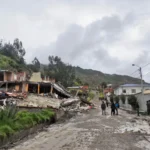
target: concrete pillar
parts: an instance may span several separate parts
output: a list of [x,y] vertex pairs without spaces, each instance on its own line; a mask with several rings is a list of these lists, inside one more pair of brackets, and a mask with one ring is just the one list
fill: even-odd
[[6,93],[8,90],[8,83],[6,83]]
[[4,81],[6,81],[6,72],[3,73],[4,77]]
[[25,91],[28,92],[29,86],[29,84],[26,84],[26,88]]
[[28,83],[22,83],[22,92],[28,92]]
[[51,85],[51,89],[50,92],[52,95],[53,91],[53,85]]

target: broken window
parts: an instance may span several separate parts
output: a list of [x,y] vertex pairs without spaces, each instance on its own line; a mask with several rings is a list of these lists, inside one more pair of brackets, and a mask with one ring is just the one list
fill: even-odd
[[126,89],[122,89],[124,90],[121,92],[126,93]]
[[131,91],[132,93],[136,93],[136,89],[132,89]]

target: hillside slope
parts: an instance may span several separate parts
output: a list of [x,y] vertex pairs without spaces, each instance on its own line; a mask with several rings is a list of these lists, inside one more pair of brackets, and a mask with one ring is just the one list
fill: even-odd
[[105,74],[99,71],[94,70],[90,69],[83,69],[79,67],[75,67],[76,72],[76,76],[80,78],[83,82],[89,83],[89,85],[94,86],[96,86],[100,84],[100,83],[104,81],[104,82],[108,83],[117,84],[132,83],[140,83],[140,80],[136,78],[131,77],[126,75],[109,74]]
[[9,57],[5,56],[1,54],[0,55],[0,70],[8,70],[17,71],[24,70],[24,71],[28,69],[26,65],[20,64],[18,63],[13,59]]

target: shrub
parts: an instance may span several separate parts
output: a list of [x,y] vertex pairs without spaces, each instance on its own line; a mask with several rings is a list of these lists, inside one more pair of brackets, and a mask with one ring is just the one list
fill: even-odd
[[5,132],[4,131],[0,131],[0,140],[2,140],[6,138],[7,136]]
[[110,97],[110,101],[111,103],[114,102],[114,99],[112,95]]
[[125,96],[123,95],[121,95],[121,99],[123,104],[125,104]]
[[39,115],[39,113],[32,113],[31,116],[32,114],[32,118],[35,122],[39,123],[42,122],[42,119]]
[[139,106],[137,100],[137,98],[133,95],[132,95],[128,97],[128,102],[132,107],[135,111]]
[[8,136],[14,133],[15,132],[11,127],[7,125],[4,125],[0,127],[0,133],[3,133],[4,135],[4,133]]
[[114,99],[116,103],[119,103],[119,96],[115,96]]
[[50,119],[52,117],[56,114],[54,112],[48,109],[44,109],[43,111],[42,109],[42,114],[49,116]]
[[16,107],[11,107],[13,108],[10,107],[5,108],[7,109],[1,110],[0,111],[0,120],[2,121],[6,120],[5,121],[9,118],[10,119],[14,118],[17,112],[17,111]]
[[21,118],[18,120],[17,121],[21,124],[22,124],[24,128],[29,128],[35,125],[36,123],[37,125],[37,122],[33,120],[31,116],[29,115],[30,116],[26,116],[22,118]]
[[24,129],[24,127],[21,123],[16,121],[17,122],[15,122],[11,125],[12,129],[16,131],[20,131],[20,130]]
[[87,100],[89,101],[92,100],[95,96],[96,95],[92,92],[90,92],[89,91],[88,96]]
[[4,110],[1,110],[0,113],[0,139],[4,139],[5,137],[9,136],[14,133],[21,130],[32,127],[33,126],[39,123],[41,123],[49,120],[56,115],[55,114],[55,113],[49,109],[45,109],[41,111],[36,113],[36,112],[21,111],[17,112],[15,108],[15,111],[14,108],[8,108]]

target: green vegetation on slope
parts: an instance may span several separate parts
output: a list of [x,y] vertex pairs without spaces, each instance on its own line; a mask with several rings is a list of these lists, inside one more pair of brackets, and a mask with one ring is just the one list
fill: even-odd
[[111,74],[105,74],[99,71],[91,70],[93,69],[83,69],[79,67],[75,67],[76,75],[76,77],[80,78],[82,81],[83,82],[89,83],[89,85],[94,87],[99,85],[103,82],[115,84],[119,84],[132,83],[140,83],[140,80],[139,79],[124,75],[118,75],[114,74],[110,75]]
[[17,63],[17,62],[9,57],[5,56],[1,54],[0,55],[0,69],[3,70],[11,70],[15,71],[26,70],[26,66],[22,64]]
[[39,112],[35,112],[21,111],[18,112],[16,108],[8,108],[4,110],[1,110],[0,113],[0,140],[3,140],[13,134],[19,131],[30,128],[35,125],[41,123],[47,122],[48,121],[55,116],[55,113],[52,111],[48,109],[45,109]]

